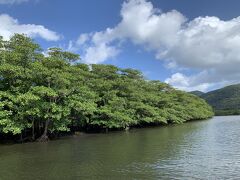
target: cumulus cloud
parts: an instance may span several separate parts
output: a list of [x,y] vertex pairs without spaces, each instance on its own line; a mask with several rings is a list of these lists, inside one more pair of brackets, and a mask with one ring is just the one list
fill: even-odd
[[[120,50],[119,47],[122,41],[129,40],[133,42],[134,44],[143,45],[153,50],[162,48],[163,49],[165,45],[174,45],[176,35],[175,33],[186,20],[184,16],[177,11],[173,11],[163,14],[158,9],[154,9],[153,5],[151,3],[144,0],[131,0],[123,3],[121,11],[121,15],[122,19],[119,24],[112,28],[107,28],[106,30],[87,34],[88,33],[81,34],[78,39],[75,43],[71,42],[71,48],[75,49],[76,47],[84,49],[85,54],[83,59],[87,62],[93,62],[99,63],[117,55]],[[98,49],[103,46],[105,50],[104,55],[99,58],[96,55],[94,61],[92,58],[90,59],[87,57],[94,57],[88,53],[93,53]]]
[[0,4],[20,4],[21,3],[31,1],[29,0],[0,0]]
[[[163,13],[160,9],[154,8],[152,3],[145,0],[128,0],[123,3],[121,11],[121,21],[114,27],[110,27],[105,30],[98,32],[80,35],[75,47],[83,48],[84,52],[83,58],[86,62],[95,63],[99,63],[114,57],[119,53],[121,46],[121,42],[126,41],[130,41],[135,44],[155,53],[157,59],[164,61],[168,67],[179,71],[165,81],[181,89],[188,90],[196,90],[194,89],[206,90],[219,84],[223,84],[237,82],[240,76],[239,68],[240,66],[240,17],[225,21],[215,17],[198,17],[189,21],[183,14],[175,10]],[[192,69],[197,73],[187,76],[182,73],[182,69]]]
[[211,69],[213,70],[205,69],[207,70],[202,70],[201,72],[190,75],[187,76],[181,73],[176,73],[174,74],[170,77],[165,80],[165,82],[170,84],[177,88],[182,90],[189,91],[199,90],[205,92],[209,91],[210,90],[217,89],[227,85],[236,84],[240,82],[239,80],[240,78],[240,74],[239,72],[225,73],[223,74],[219,73],[217,69]]
[[112,46],[107,46],[107,45],[103,43],[104,44],[98,44],[100,45],[90,47],[86,49],[86,52],[85,59],[88,63],[95,64],[104,62],[106,59],[114,57],[119,53],[119,50]]
[[185,76],[184,74],[180,73],[175,73],[169,78],[167,78],[165,82],[174,86],[175,88],[187,91],[192,91],[197,90],[202,91],[204,92],[208,90],[211,85],[211,84],[205,82],[201,83],[197,82],[196,79],[202,76],[196,77],[198,76]]
[[15,19],[10,16],[6,14],[1,14],[0,17],[0,36],[4,36],[2,37],[6,40],[16,33],[24,34],[31,37],[40,37],[46,40],[51,41],[56,41],[60,39],[60,36],[55,32],[48,29],[41,25],[29,24],[20,24],[17,19]]

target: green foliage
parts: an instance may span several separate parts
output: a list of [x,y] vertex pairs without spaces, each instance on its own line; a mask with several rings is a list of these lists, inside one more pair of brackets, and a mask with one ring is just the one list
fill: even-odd
[[213,116],[212,110],[205,101],[193,95],[180,91],[174,89],[167,84],[156,81],[149,81],[144,79],[142,73],[136,70],[130,69],[123,69],[110,65],[89,65],[77,63],[79,55],[64,51],[58,48],[50,48],[48,56],[44,57],[41,53],[39,45],[35,44],[32,40],[22,35],[17,34],[8,41],[4,41],[0,39],[0,58],[0,133],[20,134],[31,135],[33,140],[36,137],[44,137],[58,133],[62,131],[73,131],[76,129],[122,129],[134,126],[153,125],[173,123],[182,123],[186,121],[198,119],[205,119]]
[[235,84],[237,85],[233,85],[222,88],[214,91],[208,92],[209,93],[195,94],[197,95],[205,100],[212,106],[214,110],[216,115],[239,115],[240,113],[240,84]]

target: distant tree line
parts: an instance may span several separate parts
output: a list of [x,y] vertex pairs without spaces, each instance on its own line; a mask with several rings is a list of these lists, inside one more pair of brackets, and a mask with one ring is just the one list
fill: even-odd
[[7,41],[0,37],[0,136],[6,136],[19,137],[22,139],[45,141],[50,137],[56,136],[63,132],[102,130],[125,129],[131,127],[137,126],[170,124],[174,123],[178,124],[186,121],[210,118],[213,114],[211,107],[203,100],[193,95],[177,90],[162,82],[145,80],[141,72],[131,69],[123,69],[110,65],[90,65],[79,63],[79,55],[64,51],[58,48],[50,48],[47,55],[43,55],[41,48],[31,39],[23,35],[17,34]]

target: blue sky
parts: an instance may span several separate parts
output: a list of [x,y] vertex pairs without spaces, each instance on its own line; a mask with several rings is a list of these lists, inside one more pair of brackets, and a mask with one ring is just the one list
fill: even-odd
[[240,2],[236,0],[227,1],[211,0],[192,1],[188,0],[113,0],[87,0],[83,1],[71,0],[0,0],[0,35],[7,39],[14,33],[25,33],[32,37],[46,49],[52,46],[57,46],[81,54],[83,62],[90,63],[100,63],[111,64],[126,68],[135,68],[141,70],[148,79],[157,79],[169,83],[175,87],[186,91],[197,90],[207,91],[230,84],[239,83],[240,75],[238,68],[240,65],[240,33]]

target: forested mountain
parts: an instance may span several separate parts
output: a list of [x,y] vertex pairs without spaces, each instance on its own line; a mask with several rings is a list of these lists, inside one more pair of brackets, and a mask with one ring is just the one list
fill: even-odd
[[224,88],[213,91],[210,92],[202,95],[201,97],[207,101],[214,109],[217,115],[229,115],[240,114],[240,84],[236,84],[238,85],[233,85],[225,87]]
[[19,137],[26,139],[45,141],[48,137],[56,136],[61,132],[76,131],[83,130],[87,131],[94,130],[123,129],[135,126],[156,125],[174,123],[182,123],[189,120],[204,119],[213,116],[212,108],[205,101],[198,97],[185,92],[179,91],[162,82],[145,80],[141,72],[131,69],[123,69],[110,65],[89,65],[79,63],[79,55],[64,51],[58,48],[50,48],[47,56],[42,53],[41,47],[31,39],[22,35],[16,34],[9,41],[5,41],[0,37],[0,136],[6,136]]
[[197,95],[202,98],[206,100],[213,108],[215,112],[216,115],[235,115],[240,114],[240,84],[235,84],[237,85],[233,85],[229,86],[213,91],[207,93],[199,94],[199,95],[195,93],[196,91],[190,93]]
[[205,93],[201,91],[193,91],[189,93],[199,96],[201,96]]

